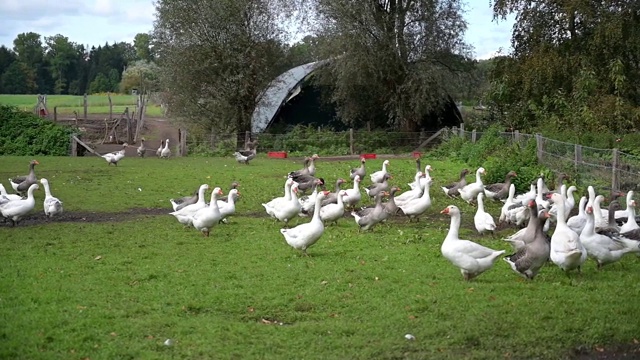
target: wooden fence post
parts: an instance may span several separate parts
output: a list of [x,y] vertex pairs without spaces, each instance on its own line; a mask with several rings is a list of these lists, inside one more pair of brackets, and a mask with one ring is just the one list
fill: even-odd
[[514,130],[513,134],[514,136],[514,140],[519,143],[520,141],[520,134],[519,130]]
[[464,138],[465,134],[464,136],[465,129],[464,131],[464,123],[461,123],[460,125],[459,132],[459,136],[463,138]]
[[76,157],[77,155],[77,146],[78,144],[76,140],[74,135],[73,134],[70,138],[71,146],[71,150],[70,156],[72,157]]
[[187,146],[187,135],[188,133],[186,129],[179,129],[179,156],[187,156],[187,151],[188,153]]
[[88,97],[86,93],[85,93],[83,97],[83,102],[84,114],[84,118],[85,122],[87,120],[88,108]]
[[140,132],[141,132],[144,125],[144,120],[146,111],[145,110],[148,99],[148,95],[146,98],[143,94],[139,94],[137,117],[132,115],[132,118],[136,120],[136,127],[135,134],[133,140],[135,142],[137,142],[140,136]]
[[543,157],[543,138],[541,134],[537,133],[535,135],[537,147],[537,154],[538,162],[541,163],[542,163]]
[[476,143],[477,135],[476,129],[474,129],[473,131],[472,129],[471,139],[472,143]]
[[109,119],[110,121],[113,120],[113,112],[112,103],[112,99],[110,95],[110,93],[108,93],[109,112]]
[[580,164],[581,166],[582,160],[582,145],[576,144],[575,145],[575,152],[574,167],[575,171],[578,171],[579,167]]
[[54,106],[53,111],[53,118],[54,122],[57,122],[57,106]]
[[350,154],[353,155],[355,151],[354,150],[354,132],[353,128],[350,128],[349,133],[350,139],[349,137],[350,147]]
[[619,189],[619,174],[620,176],[619,169],[619,149],[615,148],[613,149],[612,150],[612,186],[611,191],[612,189],[612,194],[613,196],[613,191],[615,191]]

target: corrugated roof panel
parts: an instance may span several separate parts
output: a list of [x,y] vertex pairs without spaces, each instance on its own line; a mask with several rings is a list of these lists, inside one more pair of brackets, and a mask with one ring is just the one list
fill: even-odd
[[258,133],[264,131],[277,113],[279,109],[286,101],[290,92],[295,89],[298,84],[308,75],[314,70],[328,61],[327,59],[298,66],[285,72],[272,81],[261,96],[261,98],[252,115],[252,133]]

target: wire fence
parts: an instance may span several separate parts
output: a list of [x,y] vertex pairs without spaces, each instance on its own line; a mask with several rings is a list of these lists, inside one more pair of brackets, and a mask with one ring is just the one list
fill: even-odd
[[[438,131],[406,132],[353,130],[338,132],[308,127],[299,127],[288,133],[235,133],[223,135],[212,133],[206,136],[190,136],[185,140],[189,153],[220,155],[229,155],[240,148],[245,148],[248,143],[257,146],[259,152],[285,152],[294,156],[315,153],[322,155],[355,155],[368,153],[397,154],[426,151],[452,136],[459,136],[471,142],[478,142],[484,133],[475,131],[466,131],[462,128],[443,128]],[[537,156],[539,163],[554,171],[572,174],[578,185],[592,185],[602,188],[627,191],[640,189],[640,157],[614,149],[602,149],[551,139],[538,134],[525,134],[516,130],[512,132],[503,132],[499,134],[513,144],[517,142],[524,146],[534,138],[536,142]]]
[[255,144],[261,152],[286,152],[290,154],[305,154],[316,153],[320,155],[356,155],[368,153],[391,154],[399,154],[425,150],[438,145],[443,140],[439,135],[442,131],[403,132],[385,131],[357,131],[353,130],[338,132],[320,129],[303,128],[287,133],[237,133],[221,135],[217,134],[210,134],[206,136],[189,136],[186,141],[190,153],[206,153],[228,155],[240,148],[245,148],[247,143]]
[[[499,134],[512,142],[519,142],[525,144],[533,138],[536,142],[537,157],[539,163],[554,171],[575,175],[576,182],[580,185],[592,185],[603,188],[626,191],[640,189],[640,158],[631,154],[623,152],[618,149],[601,149],[547,138],[539,134],[525,134],[517,131],[511,132],[503,132]],[[483,132],[467,131],[462,128],[453,128],[451,131],[463,138],[472,142],[478,141],[483,137]]]

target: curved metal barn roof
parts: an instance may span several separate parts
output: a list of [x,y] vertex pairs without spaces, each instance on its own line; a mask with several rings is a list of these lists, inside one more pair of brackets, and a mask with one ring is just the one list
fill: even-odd
[[262,94],[261,98],[252,115],[252,133],[258,133],[264,131],[269,125],[281,107],[292,97],[298,94],[297,86],[311,73],[316,69],[327,62],[329,60],[322,60],[298,66],[285,72],[272,81]]

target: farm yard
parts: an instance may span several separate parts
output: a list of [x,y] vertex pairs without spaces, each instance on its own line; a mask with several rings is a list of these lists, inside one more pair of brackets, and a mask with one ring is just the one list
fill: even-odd
[[[36,208],[18,225],[0,224],[0,358],[290,358],[517,358],[632,358],[637,355],[638,307],[640,258],[630,255],[598,271],[593,260],[586,261],[580,274],[574,271],[567,274],[549,262],[532,281],[522,279],[503,260],[472,281],[464,281],[459,271],[439,252],[451,220],[439,212],[452,203],[462,209],[461,237],[510,254],[510,244],[500,239],[518,230],[511,225],[499,227],[496,235],[478,235],[473,224],[474,206],[445,196],[440,187],[456,180],[465,163],[425,155],[421,162],[432,166],[431,206],[417,223],[398,216],[361,233],[352,216],[347,214],[334,225],[327,225],[321,239],[308,250],[309,257],[288,246],[279,230],[283,225],[268,216],[261,204],[281,195],[286,173],[302,168],[301,159],[270,159],[262,153],[248,165],[238,164],[233,157],[141,158],[127,155],[115,168],[98,157],[37,157],[36,175],[49,180],[53,195],[64,201],[64,213],[47,221],[42,211],[43,188],[35,192]],[[215,225],[209,238],[175,221],[169,199],[191,194],[201,184],[222,188],[226,197],[231,182],[238,181],[241,197],[228,224]],[[357,158],[334,161],[317,159],[317,176],[323,177],[330,191],[337,178],[349,179],[349,169],[360,164]],[[413,158],[389,157],[392,184],[406,191],[416,172]],[[9,190],[8,178],[26,174],[30,157],[3,157],[0,178]],[[487,211],[497,218],[503,203],[485,201]],[[379,170],[385,157],[366,161],[367,172]],[[292,227],[310,219],[297,217],[290,222]],[[350,180],[342,189],[353,187]],[[371,184],[367,176],[362,186]]]
[[[26,3],[8,8],[13,30],[0,37],[0,348],[0,359],[583,359],[640,359],[640,224],[635,197],[640,189],[640,66],[640,19],[636,2],[609,2],[491,1],[483,6],[457,0],[211,1],[144,0],[125,9],[106,9],[103,4],[64,9]],[[92,25],[56,28],[59,24],[81,24],[79,17]],[[33,26],[54,12],[57,20]]]

